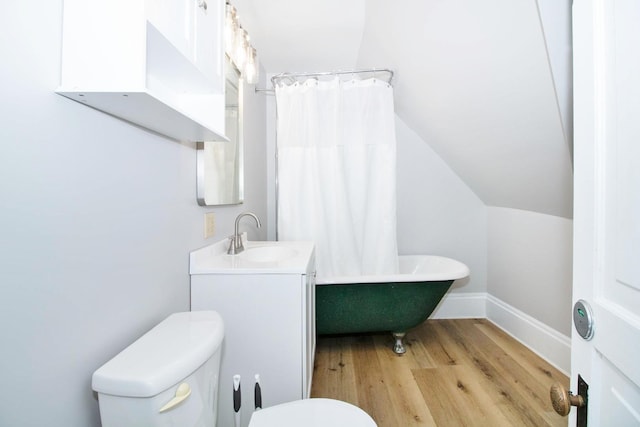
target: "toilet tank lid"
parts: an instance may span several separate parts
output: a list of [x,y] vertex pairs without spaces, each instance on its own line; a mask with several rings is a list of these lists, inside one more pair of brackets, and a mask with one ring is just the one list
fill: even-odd
[[218,313],[213,311],[197,311],[172,314],[93,373],[92,382],[93,390],[100,393],[126,397],[151,397],[169,388],[187,377],[201,366],[219,350],[224,334],[224,327],[222,319]]

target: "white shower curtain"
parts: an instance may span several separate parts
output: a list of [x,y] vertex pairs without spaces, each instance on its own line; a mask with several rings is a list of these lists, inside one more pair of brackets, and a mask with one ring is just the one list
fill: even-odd
[[342,81],[336,78],[330,81],[309,80],[289,85],[281,83],[276,86],[277,117],[278,197],[277,227],[279,240],[315,240],[318,282],[338,276],[393,274],[398,270],[396,227],[396,150],[392,86],[378,79]]

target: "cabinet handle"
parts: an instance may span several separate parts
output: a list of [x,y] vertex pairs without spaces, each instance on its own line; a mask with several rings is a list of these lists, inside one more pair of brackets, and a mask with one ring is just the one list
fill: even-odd
[[171,409],[189,397],[191,393],[191,387],[186,383],[182,383],[177,389],[174,397],[158,411],[161,413],[167,411]]
[[204,0],[197,0],[198,6],[199,7],[203,8],[206,12],[207,8],[207,2]]

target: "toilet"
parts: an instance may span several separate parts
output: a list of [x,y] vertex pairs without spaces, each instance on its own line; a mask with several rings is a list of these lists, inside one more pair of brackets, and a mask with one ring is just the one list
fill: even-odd
[[[97,393],[102,427],[168,427],[216,427],[218,390],[222,342],[224,335],[224,323],[216,311],[196,311],[172,314],[93,373],[92,388]],[[291,427],[295,426],[318,427],[377,427],[370,416],[354,405],[331,399],[305,399],[277,405],[254,412],[249,423],[249,427]]]

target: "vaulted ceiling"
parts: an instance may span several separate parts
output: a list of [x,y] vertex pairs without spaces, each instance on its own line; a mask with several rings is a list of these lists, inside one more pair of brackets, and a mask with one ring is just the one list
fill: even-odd
[[232,0],[268,74],[288,71],[325,71],[375,67],[393,69],[396,113],[421,136],[487,205],[526,210],[564,217],[572,217],[572,168],[570,0],[407,0],[400,2],[379,0]]

